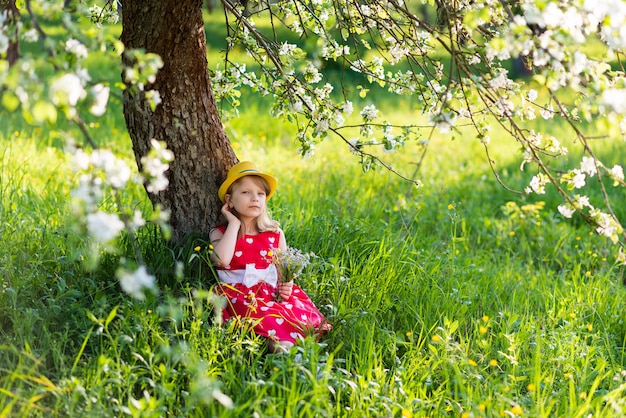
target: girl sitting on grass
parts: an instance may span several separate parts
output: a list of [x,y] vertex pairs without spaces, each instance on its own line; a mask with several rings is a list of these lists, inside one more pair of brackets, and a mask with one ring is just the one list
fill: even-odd
[[219,188],[218,195],[223,204],[221,211],[226,221],[210,232],[210,240],[214,248],[212,259],[216,263],[219,281],[217,292],[226,298],[227,305],[224,311],[224,319],[235,318],[249,324],[257,334],[267,338],[269,350],[274,353],[288,350],[295,343],[308,334],[318,334],[331,328],[323,316],[303,290],[292,282],[279,281],[279,274],[271,256],[287,249],[285,237],[277,222],[269,218],[266,208],[266,202],[276,190],[277,182],[273,176],[261,172],[253,162],[244,161],[237,164],[230,169],[226,179]]

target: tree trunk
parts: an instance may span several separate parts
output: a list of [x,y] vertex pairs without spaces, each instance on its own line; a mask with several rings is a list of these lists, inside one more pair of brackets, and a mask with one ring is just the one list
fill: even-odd
[[189,233],[206,233],[218,220],[221,205],[217,196],[217,191],[228,170],[237,160],[219,117],[209,78],[206,56],[206,38],[202,13],[203,0],[125,0],[122,21],[123,29],[121,39],[127,50],[141,48],[161,56],[164,66],[159,72],[154,84],[145,88],[159,90],[162,101],[153,113],[141,92],[135,93],[126,88],[124,95],[124,113],[137,164],[141,169],[141,159],[149,150],[151,139],[165,141],[174,154],[175,159],[167,172],[170,184],[167,190],[158,194],[149,194],[153,206],[160,204],[171,212],[172,241],[177,242]]
[[10,66],[13,66],[19,58],[19,41],[17,23],[20,17],[15,0],[0,0],[0,12],[6,15],[13,33],[9,35],[9,45],[6,54],[6,58]]

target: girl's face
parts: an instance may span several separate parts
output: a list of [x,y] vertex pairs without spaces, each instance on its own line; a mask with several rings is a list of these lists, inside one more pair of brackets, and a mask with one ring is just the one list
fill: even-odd
[[261,178],[254,176],[245,176],[233,183],[230,194],[226,194],[226,201],[231,209],[234,209],[240,217],[251,218],[256,218],[264,212],[266,205],[266,200],[267,194],[265,182]]

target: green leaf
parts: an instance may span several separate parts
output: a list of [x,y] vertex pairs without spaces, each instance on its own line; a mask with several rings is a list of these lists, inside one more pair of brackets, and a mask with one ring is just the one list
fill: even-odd
[[2,105],[7,111],[12,112],[16,110],[19,106],[20,103],[18,98],[13,93],[9,91],[5,91],[5,92],[2,97]]
[[55,106],[48,102],[42,101],[37,101],[33,107],[33,114],[35,122],[40,123],[45,122],[49,122],[52,124],[56,123],[57,119],[57,110]]
[[118,307],[119,306],[115,306],[111,311],[108,316],[104,325],[106,329],[110,323],[115,317],[117,313]]

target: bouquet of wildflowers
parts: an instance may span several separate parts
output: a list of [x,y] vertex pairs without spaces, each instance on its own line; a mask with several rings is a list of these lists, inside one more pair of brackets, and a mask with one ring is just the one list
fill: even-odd
[[315,255],[311,253],[304,253],[298,249],[292,247],[288,247],[284,250],[274,249],[272,255],[272,261],[276,266],[278,272],[279,280],[283,282],[291,282],[300,276],[305,268],[310,264],[310,258]]

